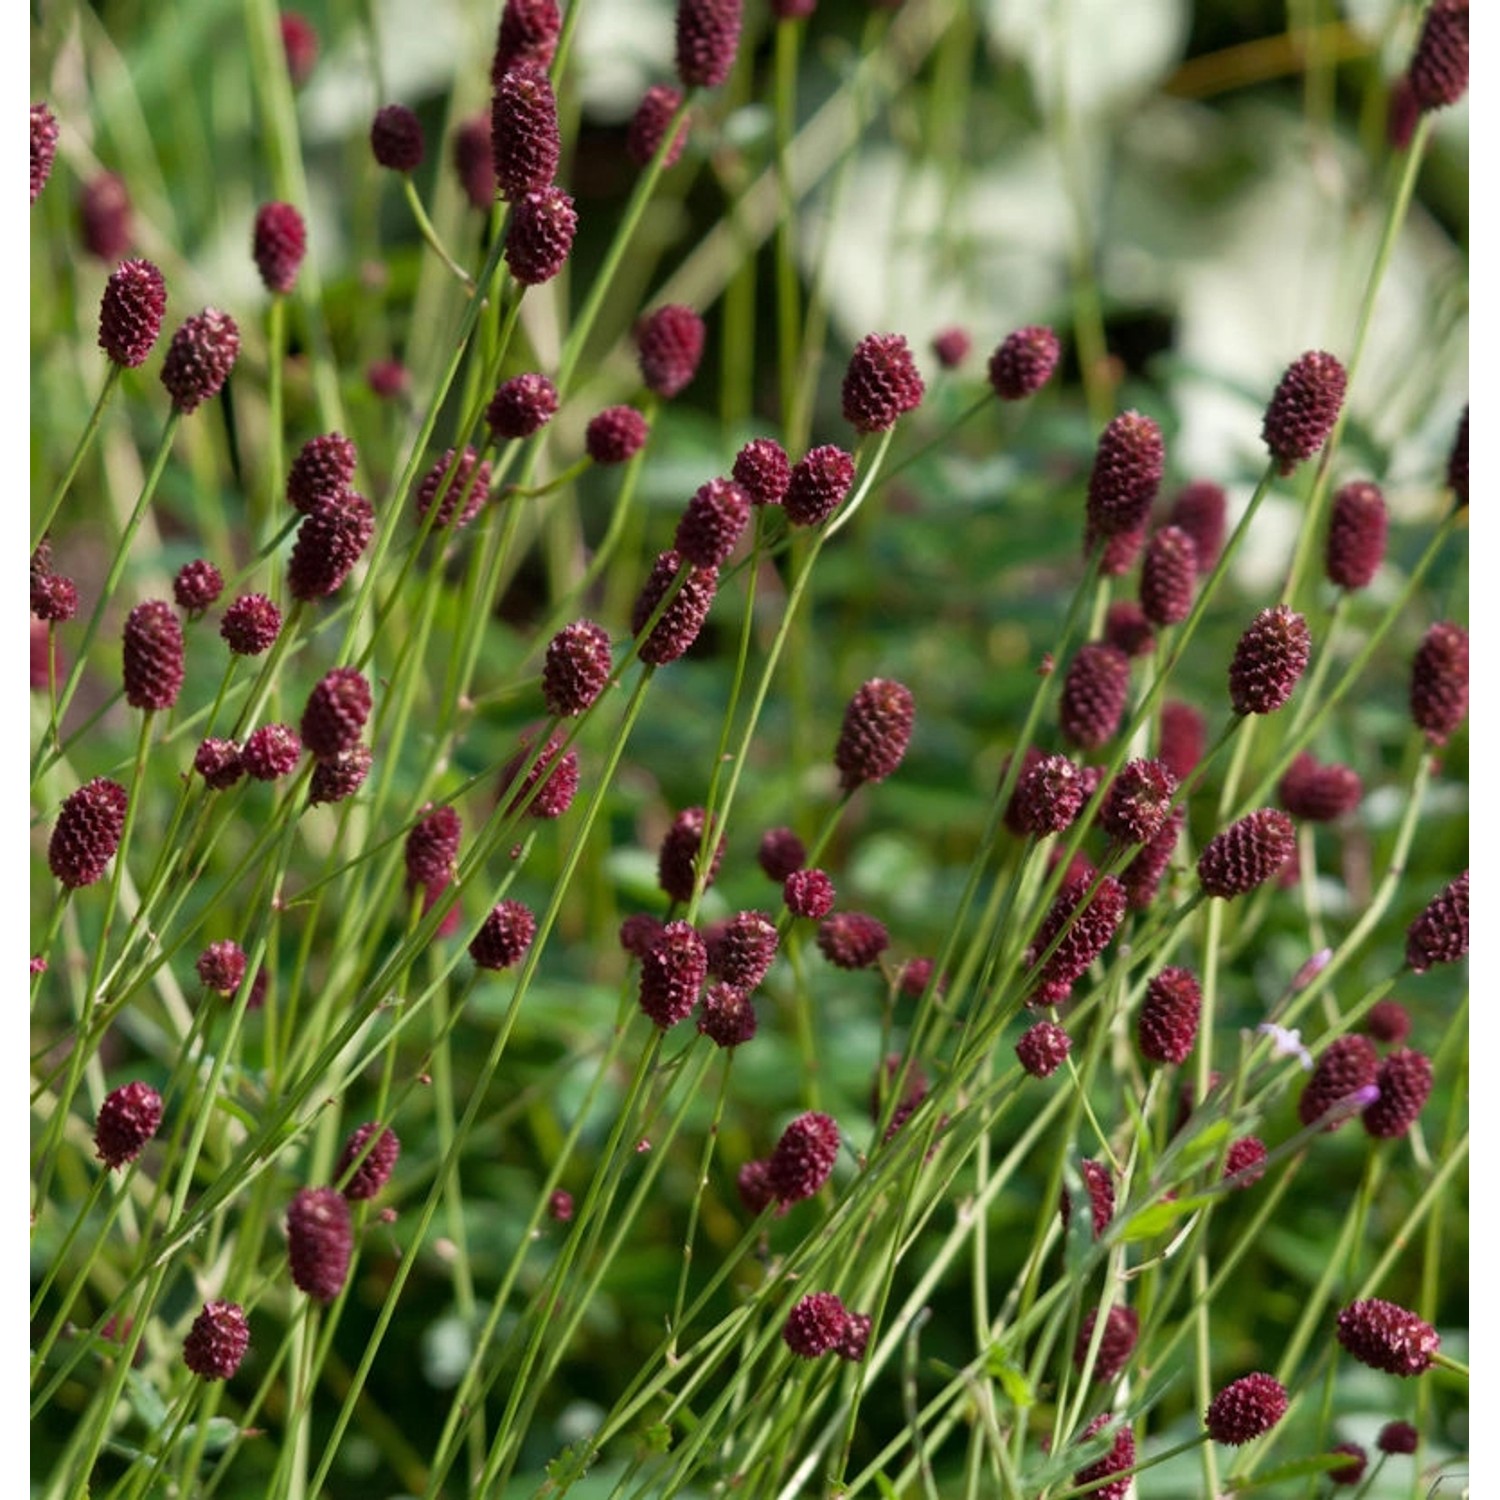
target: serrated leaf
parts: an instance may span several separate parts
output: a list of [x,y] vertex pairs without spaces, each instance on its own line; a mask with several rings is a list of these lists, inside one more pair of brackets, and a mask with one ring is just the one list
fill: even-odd
[[1231,1129],[1231,1122],[1227,1119],[1218,1119],[1206,1125],[1186,1142],[1182,1148],[1181,1159],[1186,1170],[1190,1170],[1218,1154]]

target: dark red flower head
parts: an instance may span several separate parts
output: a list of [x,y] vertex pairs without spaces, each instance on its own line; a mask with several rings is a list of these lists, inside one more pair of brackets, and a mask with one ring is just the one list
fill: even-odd
[[[639,103],[628,128],[626,143],[627,154],[638,167],[646,168],[661,148],[672,121],[683,102],[683,94],[668,85],[657,84],[648,88]],[[680,158],[688,140],[688,122],[684,118],[663,157],[662,170],[670,169]]]
[[1415,97],[1422,111],[1431,111],[1456,103],[1469,89],[1469,0],[1434,0],[1427,10],[1408,74]]
[[304,746],[317,761],[334,760],[357,745],[372,708],[371,686],[362,674],[352,666],[332,669],[317,683],[309,696],[300,725],[300,734]]
[[1363,1028],[1366,1034],[1383,1044],[1398,1045],[1404,1042],[1410,1034],[1412,1027],[1411,1015],[1401,1003],[1393,999],[1385,999],[1376,1003],[1365,1016]]
[[378,110],[372,122],[370,137],[372,151],[378,165],[393,171],[407,173],[414,171],[420,166],[426,151],[422,126],[414,112],[404,105],[390,104]]
[[561,17],[557,0],[505,0],[498,29],[496,49],[492,60],[491,85],[497,87],[505,75],[521,61],[549,68],[554,58],[561,30]]
[[1109,741],[1118,729],[1129,691],[1130,662],[1123,652],[1111,645],[1096,641],[1081,647],[1068,668],[1060,696],[1059,716],[1063,737],[1071,744],[1084,749],[1097,749]]
[[452,880],[456,872],[462,825],[460,815],[451,806],[441,806],[425,813],[408,832],[404,847],[404,856],[408,886],[443,889]]
[[208,1301],[196,1316],[183,1343],[183,1362],[190,1371],[204,1380],[221,1380],[231,1378],[237,1371],[249,1347],[250,1333],[245,1311],[239,1305],[226,1301]]
[[635,913],[622,920],[619,930],[619,942],[624,950],[638,958],[644,957],[655,945],[664,930],[665,924],[658,918],[647,913]]
[[[1336,1108],[1375,1083],[1379,1062],[1374,1046],[1362,1035],[1346,1034],[1329,1043],[1321,1055],[1299,1098],[1298,1115],[1303,1126],[1311,1126],[1328,1117]],[[1339,1128],[1352,1116],[1353,1109],[1346,1109],[1333,1114],[1324,1128],[1330,1132]]]
[[367,1122],[351,1133],[342,1150],[333,1174],[335,1181],[343,1182],[342,1193],[348,1202],[364,1201],[374,1198],[389,1180],[400,1152],[400,1141],[391,1128],[381,1128],[378,1122]]
[[732,478],[746,491],[753,505],[781,505],[790,480],[791,464],[783,448],[772,439],[760,438],[747,443],[737,454],[732,470]]
[[561,150],[556,101],[546,65],[518,60],[500,79],[494,93],[491,120],[491,144],[493,168],[500,195],[515,202],[554,185]]
[[357,744],[335,759],[316,762],[309,783],[309,805],[331,804],[344,800],[357,792],[367,778],[374,757],[368,746]]
[[1229,668],[1229,692],[1234,711],[1241,715],[1270,713],[1279,709],[1288,701],[1307,666],[1310,653],[1310,634],[1304,617],[1284,604],[1259,613],[1239,640]]
[[1180,803],[1171,813],[1162,827],[1135,855],[1121,873],[1120,879],[1126,893],[1128,909],[1143,910],[1150,906],[1170,865],[1186,821],[1186,808]]
[[559,407],[559,395],[553,382],[539,373],[524,373],[511,378],[498,387],[486,411],[486,420],[496,440],[517,440],[530,437],[549,423]]
[[358,460],[357,450],[353,442],[342,434],[336,432],[313,437],[304,443],[290,466],[286,490],[287,501],[298,512],[309,515],[324,501],[341,495],[352,482]]
[[535,936],[536,920],[529,907],[517,900],[503,900],[493,907],[467,949],[477,968],[502,970],[513,966],[521,960],[529,950]]
[[301,753],[300,738],[288,724],[273,722],[259,727],[248,735],[241,749],[241,761],[245,771],[253,780],[273,781],[294,772]]
[[[1134,567],[1146,539],[1146,528],[1144,524],[1139,527],[1104,538],[1104,547],[1098,562],[1098,574],[1102,577],[1122,577]],[[1085,561],[1092,558],[1096,546],[1103,535],[1090,520],[1085,525],[1082,554]]]
[[887,431],[904,414],[917,408],[923,399],[925,387],[906,339],[898,334],[870,334],[860,341],[852,355],[842,381],[842,408],[845,419],[861,434]]
[[1309,752],[1303,751],[1293,761],[1278,786],[1278,799],[1287,812],[1299,819],[1316,822],[1332,822],[1357,808],[1363,795],[1362,780],[1351,767],[1335,763],[1321,766]]
[[1014,797],[1016,827],[1024,834],[1040,837],[1064,831],[1072,825],[1089,795],[1087,781],[1081,768],[1065,755],[1038,755],[1034,757],[1028,755],[1026,764],[1017,782]]
[[1035,1023],[1022,1035],[1014,1048],[1024,1070],[1033,1077],[1046,1078],[1056,1071],[1066,1059],[1071,1049],[1071,1040],[1064,1028],[1054,1022],[1042,1020]]
[[237,597],[225,611],[220,627],[220,634],[234,654],[251,656],[261,654],[273,644],[280,630],[282,621],[280,610],[267,596],[260,594],[245,594]]
[[1109,605],[1106,613],[1103,634],[1106,643],[1113,646],[1131,658],[1148,656],[1155,650],[1156,638],[1150,618],[1140,605],[1130,600],[1117,600]]
[[718,581],[717,569],[691,568],[675,550],[659,554],[649,577],[632,609],[631,626],[633,634],[640,635],[664,598],[681,570],[685,574],[682,584],[654,626],[641,642],[638,651],[641,661],[660,666],[676,661],[691,647],[698,635],[713,603]]
[[1469,946],[1469,874],[1468,870],[1438,893],[1407,929],[1406,962],[1415,973],[1422,973],[1435,964],[1457,962],[1467,954]]
[[161,600],[148,600],[132,609],[125,624],[123,636],[123,676],[126,701],[133,707],[149,711],[170,709],[177,700],[184,678],[184,641],[180,622],[172,606]]
[[802,840],[789,828],[779,827],[770,829],[762,836],[757,855],[758,863],[769,878],[780,885],[790,874],[805,867],[807,853]]
[[200,953],[195,964],[196,972],[205,987],[223,996],[231,996],[239,989],[247,967],[247,957],[240,945],[232,940],[222,940],[211,944]]
[[460,122],[454,134],[452,145],[453,165],[470,206],[481,213],[488,213],[497,195],[497,183],[494,169],[491,139],[491,115],[481,112]]
[[1364,1475],[1368,1461],[1366,1452],[1359,1444],[1349,1442],[1335,1445],[1329,1450],[1330,1454],[1341,1454],[1350,1456],[1350,1462],[1326,1471],[1330,1483],[1336,1486],[1350,1486],[1359,1484]]
[[1468,424],[1469,410],[1466,404],[1460,419],[1449,456],[1446,476],[1448,487],[1453,490],[1458,506],[1468,506],[1469,450]]
[[224,586],[223,576],[216,566],[204,559],[195,559],[183,565],[174,578],[173,589],[174,599],[180,609],[200,613],[218,601]]
[[813,1359],[836,1350],[846,1334],[849,1314],[838,1296],[830,1291],[803,1295],[792,1308],[783,1327],[783,1340],[794,1355],[804,1359]]
[[700,487],[689,502],[679,522],[673,544],[676,551],[697,567],[716,568],[728,559],[748,521],[751,501],[741,486],[731,480],[716,477]]
[[726,80],[735,60],[742,22],[742,0],[678,0],[676,23],[676,67],[679,78],[685,87],[716,88]]
[[730,985],[748,992],[760,984],[771,966],[778,948],[778,937],[775,925],[767,915],[758,911],[740,911],[719,926],[716,934],[708,943],[709,973]]
[[473,447],[466,447],[455,463],[455,449],[449,448],[423,476],[416,495],[416,509],[419,520],[425,518],[432,505],[437,502],[437,514],[434,525],[440,529],[454,523],[458,529],[468,524],[488,500],[491,472],[489,461],[480,462]]
[[699,1033],[707,1036],[713,1044],[721,1048],[737,1047],[753,1039],[757,1029],[757,1017],[750,994],[727,981],[710,985],[704,995],[697,1025]]
[[286,1223],[291,1277],[297,1288],[316,1300],[329,1304],[338,1297],[347,1279],[352,1253],[352,1229],[350,1211],[346,1198],[331,1187],[301,1189],[295,1196],[288,1210]]
[[155,1089],[143,1082],[135,1081],[116,1089],[107,1095],[100,1106],[96,1122],[95,1141],[98,1158],[108,1170],[115,1170],[136,1160],[158,1130],[162,1116],[162,1099]]
[[590,458],[597,464],[610,465],[626,462],[643,447],[649,434],[649,425],[645,417],[636,409],[627,405],[608,407],[589,421],[585,435],[585,448]]
[[914,718],[914,702],[910,690],[896,680],[875,678],[864,683],[847,704],[834,755],[843,791],[852,791],[864,784],[883,781],[900,766],[910,741]]
[[45,102],[36,102],[30,106],[30,202],[34,203],[49,179],[55,158],[59,129],[56,117]]
[[829,915],[820,924],[817,936],[818,947],[829,961],[839,968],[851,970],[873,967],[889,945],[889,935],[884,925],[874,918],[859,912],[837,912]]
[[1027,326],[1008,335],[991,355],[987,371],[991,387],[1002,401],[1019,401],[1035,393],[1049,380],[1056,366],[1060,352],[1059,342],[1054,332],[1046,326]]
[[703,320],[694,310],[682,305],[670,304],[659,308],[639,320],[634,333],[642,378],[648,389],[668,399],[680,393],[693,379],[703,353],[706,332]]
[[[1074,1486],[1088,1485],[1134,1467],[1136,1460],[1134,1433],[1128,1421],[1120,1427],[1108,1452],[1099,1460],[1083,1467],[1073,1474]],[[1089,1493],[1093,1500],[1124,1500],[1131,1488],[1132,1481],[1128,1476],[1091,1489]],[[1102,1413],[1091,1421],[1085,1430],[1084,1438],[1093,1437],[1114,1419],[1111,1413]]]
[[794,1119],[782,1133],[767,1163],[767,1180],[776,1199],[785,1205],[812,1197],[829,1178],[837,1159],[840,1142],[838,1127],[831,1117],[817,1112],[807,1112]]
[[160,378],[173,400],[174,410],[189,415],[201,404],[219,393],[230,375],[240,350],[240,340],[236,322],[228,315],[212,307],[184,321],[175,332],[164,360]]
[[377,360],[369,364],[366,371],[366,381],[369,388],[380,399],[393,401],[405,396],[410,386],[410,374],[400,360],[393,358]]
[[1368,1134],[1379,1139],[1394,1139],[1406,1134],[1419,1116],[1432,1090],[1433,1078],[1430,1060],[1422,1053],[1401,1047],[1386,1056],[1380,1063],[1374,1080],[1381,1096],[1363,1111],[1362,1121]]
[[1415,1453],[1419,1442],[1419,1435],[1415,1427],[1403,1421],[1392,1421],[1382,1427],[1376,1441],[1376,1446],[1380,1452],[1390,1455],[1407,1455]]
[[940,330],[932,339],[931,348],[941,367],[946,370],[956,369],[963,364],[972,347],[972,340],[967,330],[960,326],[955,325]]
[[1087,515],[1090,525],[1099,535],[1114,536],[1139,530],[1145,525],[1161,482],[1164,465],[1164,446],[1160,428],[1152,419],[1132,410],[1113,418],[1099,438],[1089,482]]
[[32,577],[30,589],[30,612],[37,620],[55,624],[64,623],[76,616],[78,608],[77,588],[72,579],[54,572]]
[[1162,760],[1145,758],[1130,760],[1120,770],[1110,787],[1099,813],[1100,824],[1113,839],[1122,844],[1144,844],[1154,838],[1166,824],[1178,785],[1177,779]]
[[130,196],[123,180],[113,173],[105,172],[92,178],[84,185],[79,198],[80,231],[85,249],[100,261],[115,262],[128,251],[133,239]]
[[194,768],[211,790],[224,790],[237,784],[244,777],[244,769],[238,745],[233,740],[211,737],[202,741],[195,752]]
[[300,213],[292,205],[282,202],[272,202],[260,207],[255,220],[253,238],[253,256],[265,286],[273,294],[286,294],[292,290],[306,251],[306,226]]
[[1169,524],[1187,533],[1193,541],[1197,568],[1201,575],[1210,572],[1217,562],[1223,545],[1226,523],[1227,496],[1221,486],[1208,481],[1196,481],[1186,485],[1173,502],[1168,518]]
[[167,301],[164,279],[159,269],[149,260],[135,259],[122,262],[109,277],[101,300],[98,343],[112,361],[122,367],[135,368],[143,364],[159,338]]
[[524,194],[514,203],[504,254],[506,263],[515,280],[525,286],[538,285],[550,280],[561,271],[571,251],[577,227],[578,218],[573,200],[567,192],[554,185]]
[[1202,999],[1198,981],[1191,971],[1180,967],[1167,967],[1160,971],[1149,983],[1138,1017],[1138,1038],[1141,1055],[1150,1061],[1165,1064],[1182,1064],[1191,1053],[1198,1028]]
[[1338,1313],[1336,1327],[1339,1343],[1358,1361],[1377,1371],[1404,1377],[1421,1374],[1430,1367],[1441,1340],[1434,1329],[1415,1313],[1384,1299],[1370,1298],[1353,1302]]
[[1178,624],[1187,618],[1192,608],[1196,577],[1200,570],[1193,540],[1186,531],[1175,526],[1166,526],[1154,533],[1147,542],[1142,563],[1139,593],[1142,609],[1149,620],[1160,625]]
[[684,921],[674,921],[666,924],[653,947],[641,957],[638,998],[641,1010],[663,1032],[683,1020],[693,1011],[707,975],[707,953],[705,943],[692,925]]
[[543,819],[554,819],[562,816],[571,805],[579,786],[579,766],[576,749],[562,750],[564,735],[560,729],[554,732],[538,750],[533,748],[542,726],[534,724],[521,733],[518,751],[501,771],[499,795],[503,802],[509,796],[506,811],[514,814],[525,804],[526,816]]
[[1203,718],[1191,705],[1169,699],[1161,705],[1159,757],[1180,781],[1184,780],[1201,760],[1205,748],[1206,728]]
[[820,524],[834,512],[846,497],[854,479],[855,468],[852,456],[835,445],[822,445],[811,450],[792,468],[782,504],[791,524],[808,526]]
[[1375,483],[1356,481],[1342,486],[1334,497],[1325,552],[1325,571],[1330,581],[1347,590],[1363,589],[1373,580],[1384,558],[1387,539],[1387,508],[1381,492]]
[[1264,1166],[1268,1153],[1264,1143],[1256,1136],[1245,1136],[1234,1141],[1226,1154],[1223,1178],[1240,1178],[1233,1185],[1240,1190],[1250,1187],[1264,1175]]
[[1196,869],[1207,896],[1229,899],[1246,893],[1278,874],[1292,856],[1296,841],[1295,827],[1285,814],[1276,809],[1261,809],[1245,816],[1213,837],[1200,855]]
[[306,601],[331,595],[339,589],[370,542],[374,529],[374,511],[368,500],[356,491],[348,490],[322,500],[300,523],[289,562],[287,577],[289,591],[294,599]]
[[549,1197],[547,1210],[549,1215],[555,1222],[566,1223],[572,1219],[574,1211],[574,1201],[572,1196],[566,1189],[555,1189]]
[[1413,720],[1434,745],[1442,745],[1467,717],[1469,689],[1469,640],[1466,630],[1452,622],[1438,622],[1427,631],[1414,657],[1410,685],[1410,706]]
[[804,867],[788,874],[783,883],[783,898],[789,912],[795,917],[818,920],[828,915],[835,901],[835,890],[831,878],[821,869]]
[[548,643],[542,677],[543,696],[549,713],[559,717],[575,716],[583,713],[595,702],[608,682],[612,666],[610,636],[603,627],[583,618],[564,627]]
[[1303,354],[1286,370],[1266,410],[1261,434],[1281,475],[1291,474],[1299,463],[1315,455],[1324,445],[1338,420],[1346,392],[1347,374],[1337,358],[1325,352],[1314,351]]
[[289,75],[294,88],[306,82],[316,64],[319,48],[317,32],[304,15],[286,10],[280,16],[280,31]]
[[[1116,1303],[1110,1308],[1096,1353],[1092,1373],[1093,1380],[1107,1383],[1115,1378],[1126,1365],[1136,1345],[1139,1329],[1139,1317],[1134,1309]],[[1098,1318],[1097,1309],[1090,1309],[1081,1323],[1072,1358],[1076,1369],[1083,1370]]]
[[1124,888],[1114,876],[1105,876],[1085,905],[1085,899],[1094,879],[1090,873],[1066,879],[1025,954],[1026,967],[1031,968],[1061,934],[1060,940],[1044,964],[1038,979],[1040,993],[1029,1002],[1057,1003],[1077,980],[1083,976],[1115,936],[1126,911]]
[[[699,871],[699,854],[703,844],[706,813],[702,807],[689,807],[676,816],[661,843],[658,860],[658,878],[661,888],[673,901],[685,903],[691,900]],[[710,840],[708,872],[703,883],[705,890],[714,883],[724,851],[725,839],[721,833],[716,841]]]
[[[1096,1239],[1104,1232],[1113,1217],[1116,1199],[1113,1179],[1107,1165],[1092,1159],[1085,1159],[1080,1162],[1080,1174],[1090,1202],[1092,1235]],[[1072,1208],[1071,1195],[1065,1185],[1060,1198],[1060,1213],[1065,1231],[1070,1224]]]
[[[736,1187],[742,1203],[748,1212],[757,1216],[777,1201],[769,1183],[769,1162],[762,1160],[752,1160],[745,1163],[736,1174]],[[784,1213],[786,1208],[783,1204],[777,1212]]]
[[1207,1409],[1204,1421],[1209,1434],[1216,1442],[1238,1447],[1270,1431],[1286,1414],[1289,1398],[1284,1387],[1271,1375],[1258,1372],[1236,1380],[1217,1393]]

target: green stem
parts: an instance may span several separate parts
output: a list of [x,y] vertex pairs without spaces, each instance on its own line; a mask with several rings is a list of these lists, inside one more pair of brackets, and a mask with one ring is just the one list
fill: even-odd
[[102,386],[87,423],[70,460],[47,503],[39,522],[34,525],[30,546],[33,553],[47,533],[75,477],[97,434],[105,410],[120,379],[122,367],[111,360]]

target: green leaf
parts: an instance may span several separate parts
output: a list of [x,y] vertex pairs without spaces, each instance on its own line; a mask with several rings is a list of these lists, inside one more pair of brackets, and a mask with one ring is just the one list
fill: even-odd
[[152,1382],[138,1372],[133,1370],[127,1373],[127,1391],[131,1406],[147,1428],[154,1432],[163,1429],[168,1421],[168,1408]]
[[1348,1465],[1350,1461],[1349,1454],[1330,1454],[1317,1455],[1288,1462],[1259,1474],[1236,1479],[1232,1478],[1226,1482],[1226,1490],[1235,1493],[1243,1493],[1266,1488],[1281,1482],[1324,1472]]
[[1121,1238],[1128,1243],[1154,1238],[1171,1229],[1180,1218],[1213,1201],[1210,1195],[1195,1195],[1188,1197],[1154,1203],[1132,1215],[1121,1232]]

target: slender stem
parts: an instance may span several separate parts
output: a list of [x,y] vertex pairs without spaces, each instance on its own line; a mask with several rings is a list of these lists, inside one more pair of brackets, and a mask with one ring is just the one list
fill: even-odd
[[111,361],[99,393],[78,443],[39,520],[33,524],[30,551],[35,551],[48,531],[73,481],[97,434],[105,410],[120,379],[123,367]]

